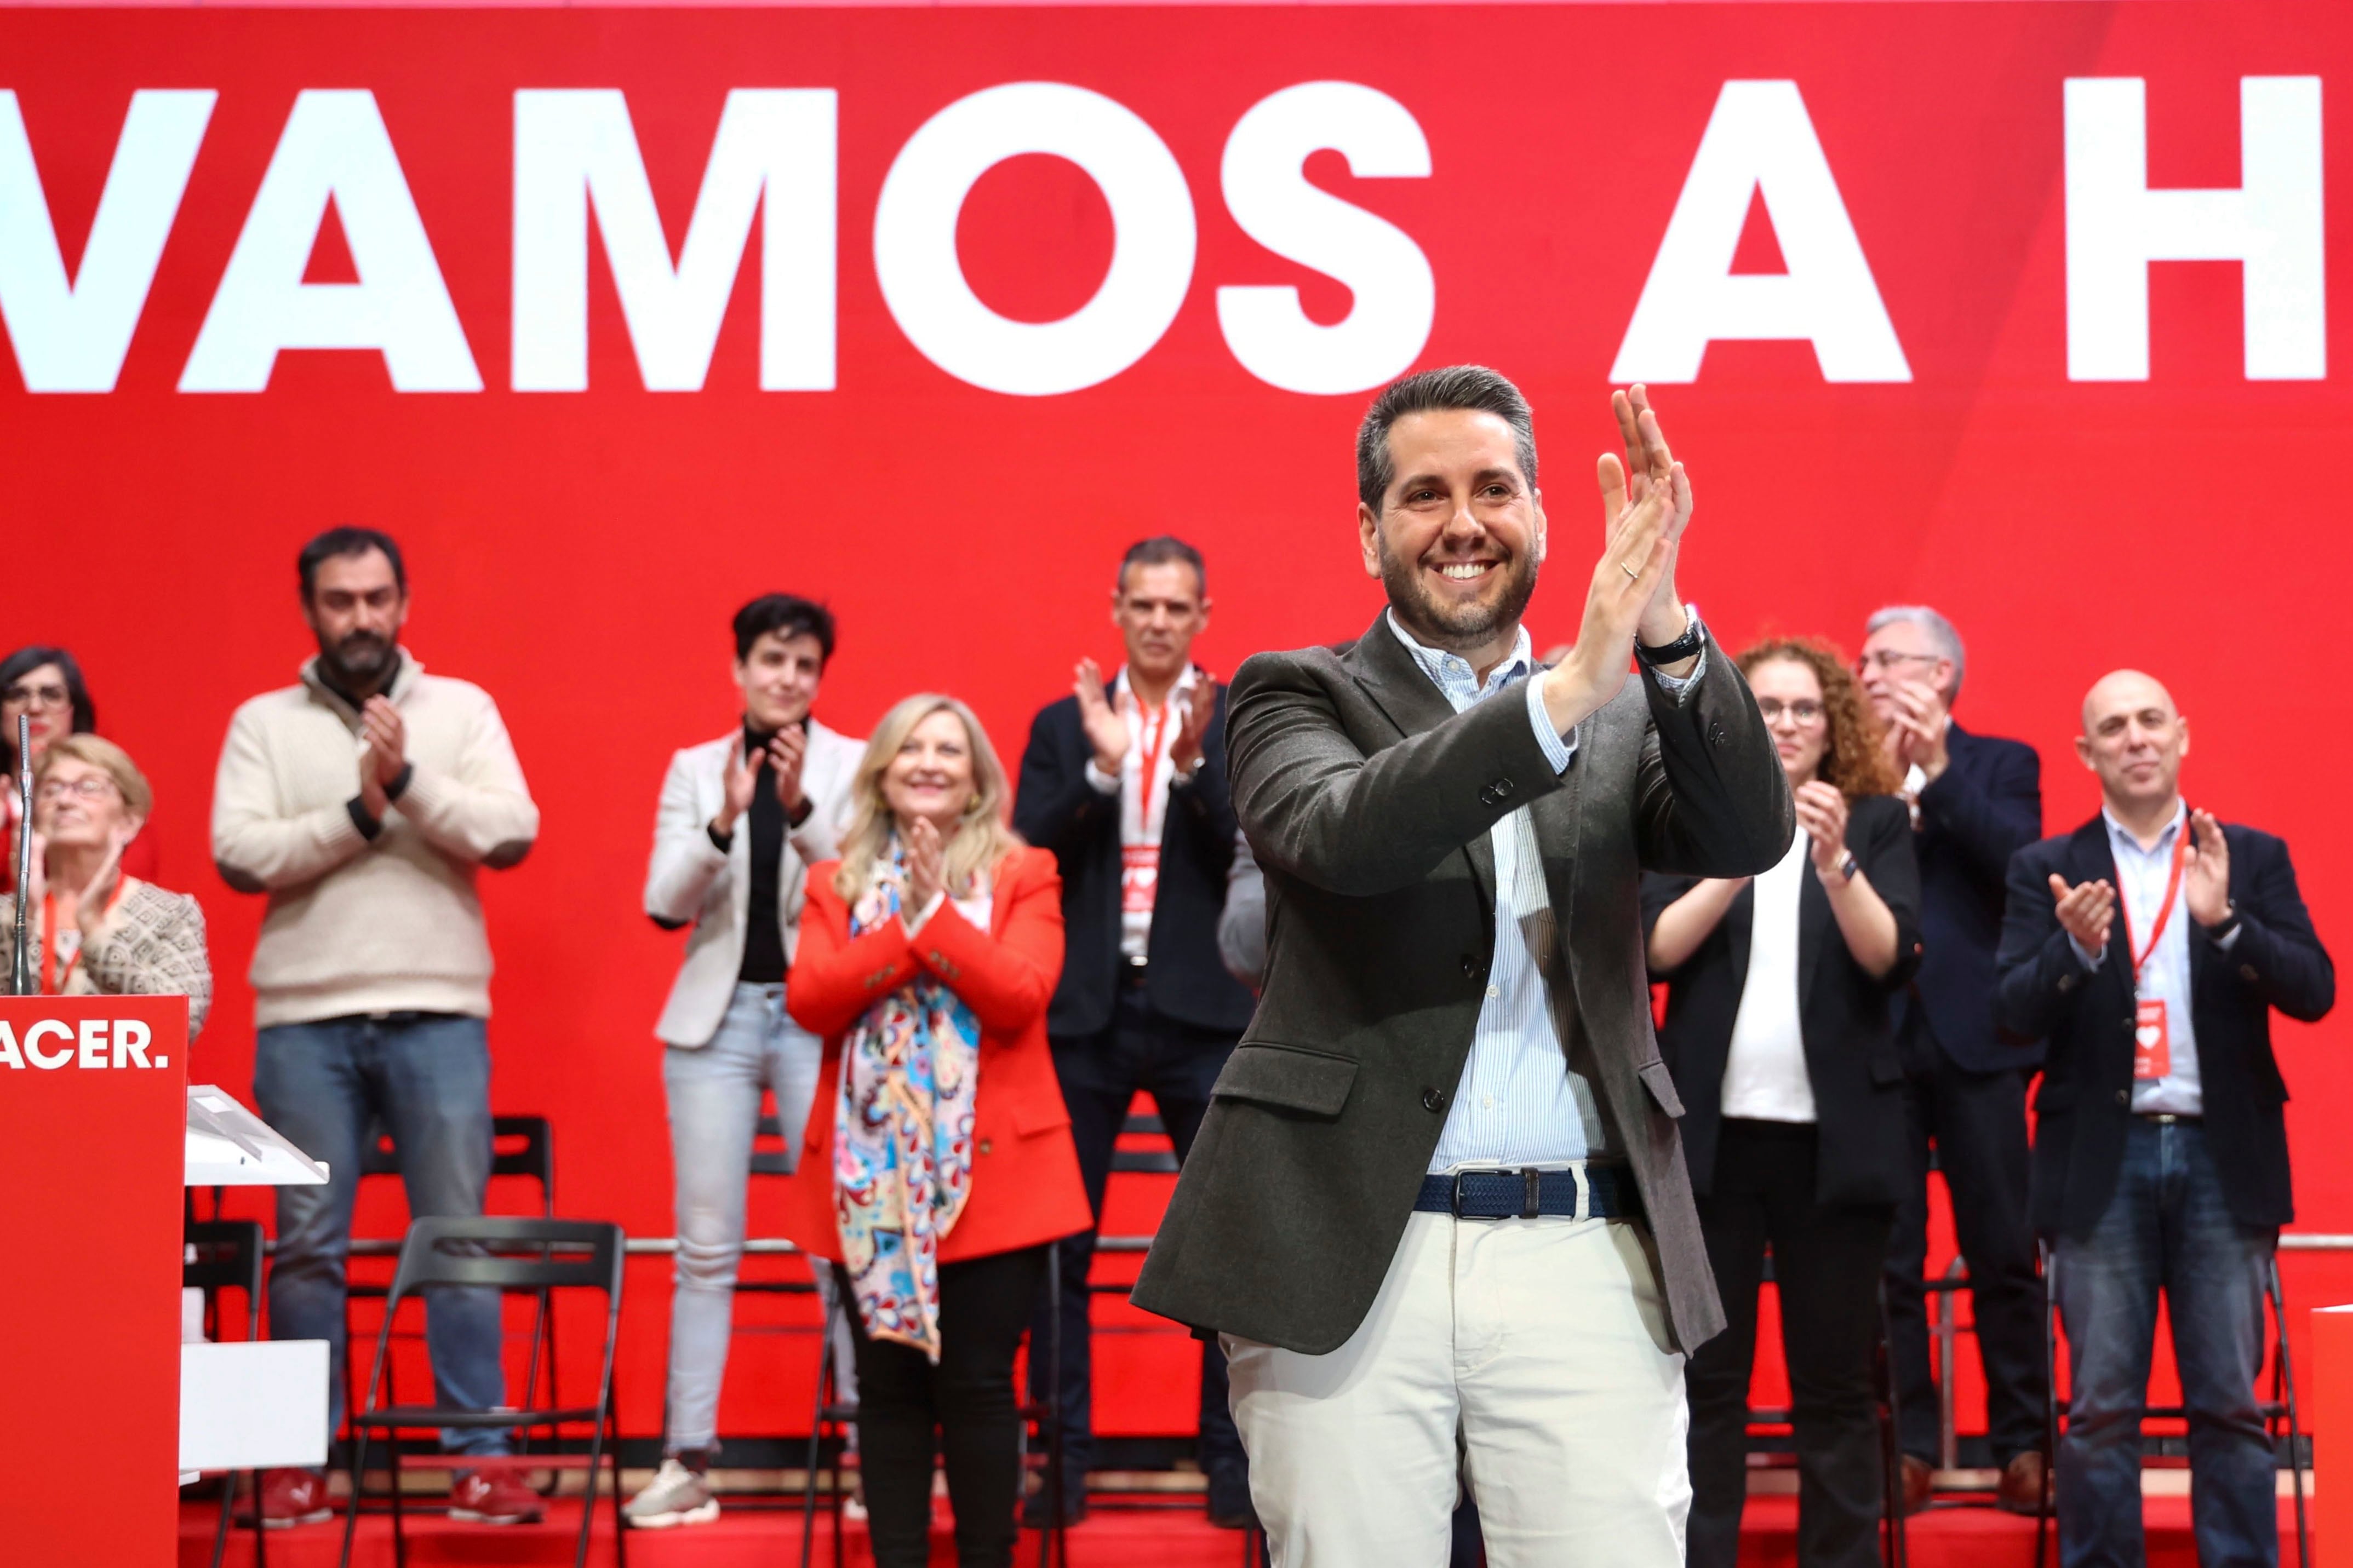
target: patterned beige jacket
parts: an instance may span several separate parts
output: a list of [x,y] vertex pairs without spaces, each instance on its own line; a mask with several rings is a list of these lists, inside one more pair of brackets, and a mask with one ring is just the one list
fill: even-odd
[[[194,898],[167,891],[143,881],[128,879],[108,930],[97,942],[85,947],[65,987],[65,994],[185,994],[189,1000],[189,1037],[192,1043],[204,1026],[213,991],[202,910]],[[28,910],[36,963],[47,968],[54,955],[48,952],[38,906]],[[0,895],[0,931],[14,935],[15,899]]]

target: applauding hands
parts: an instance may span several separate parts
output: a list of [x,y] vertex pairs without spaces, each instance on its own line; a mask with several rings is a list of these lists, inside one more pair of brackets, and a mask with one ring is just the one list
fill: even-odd
[[1948,711],[1945,699],[1935,687],[1924,682],[1906,681],[1891,688],[1892,706],[1882,743],[1898,776],[1905,775],[1913,765],[1920,768],[1926,783],[1934,784],[1950,763],[1947,742]]
[[360,789],[362,805],[371,816],[381,822],[390,809],[389,787],[397,781],[406,763],[405,721],[397,707],[387,698],[380,694],[368,698],[361,710],[364,747],[360,766]]
[[1120,773],[1130,741],[1127,723],[1107,698],[1100,668],[1092,658],[1082,658],[1075,666],[1073,691],[1079,705],[1082,727],[1092,752],[1093,763],[1101,773],[1114,777]]
[[1615,454],[1604,454],[1597,464],[1605,520],[1605,547],[1595,567],[1577,641],[1565,658],[1546,675],[1547,716],[1562,732],[1613,698],[1624,682],[1638,632],[1646,647],[1662,647],[1682,635],[1688,624],[1674,582],[1680,542],[1693,513],[1692,490],[1683,465],[1672,458],[1643,385],[1613,395],[1612,405],[1628,452],[1623,465]]
[[[2184,847],[2181,892],[2189,916],[2201,926],[2212,928],[2227,921],[2233,910],[2229,892],[2229,847],[2218,818],[2209,811],[2191,811],[2186,829],[2192,838]],[[2084,951],[2098,957],[2108,942],[2116,918],[2116,891],[2105,878],[2072,885],[2055,872],[2047,879],[2055,900],[2058,922]]]
[[776,792],[789,818],[798,813],[805,796],[801,775],[807,745],[805,729],[791,724],[772,736],[765,749],[749,753],[740,734],[732,745],[724,773],[724,791],[722,808],[711,826],[720,835],[728,835],[752,805],[763,764],[773,764]]
[[1793,793],[1798,825],[1810,837],[1809,854],[1816,873],[1826,881],[1845,879],[1841,872],[1849,853],[1845,840],[1850,810],[1844,794],[1836,786],[1815,778],[1799,785]]

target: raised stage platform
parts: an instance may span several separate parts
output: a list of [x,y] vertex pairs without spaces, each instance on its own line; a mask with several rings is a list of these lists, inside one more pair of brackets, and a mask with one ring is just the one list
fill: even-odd
[[[1071,1533],[1073,1568],[1235,1568],[1245,1560],[1242,1536],[1211,1527],[1195,1508],[1108,1501]],[[774,1568],[797,1560],[798,1514],[735,1508],[707,1527],[632,1534],[628,1547],[631,1568]],[[411,1517],[410,1568],[491,1568],[570,1564],[579,1520],[576,1502],[566,1501],[541,1526],[498,1529],[451,1525],[431,1515]],[[1940,1505],[1908,1521],[1911,1568],[2032,1568],[2035,1524],[1984,1506]],[[1768,1568],[1796,1563],[1794,1497],[1752,1496],[1746,1517],[1741,1563]],[[2146,1502],[2150,1568],[2196,1568],[2187,1496],[2151,1496]],[[269,1533],[269,1568],[334,1568],[343,1535],[340,1517],[334,1523]],[[183,1508],[179,1568],[206,1568],[217,1510],[192,1504]],[[393,1568],[389,1523],[373,1514],[363,1521],[353,1568]],[[944,1504],[934,1521],[933,1568],[955,1568]],[[2294,1504],[2281,1500],[2282,1563],[2295,1563]],[[608,1523],[602,1523],[588,1561],[610,1568],[616,1562]],[[851,1526],[846,1562],[855,1568],[871,1568],[861,1531]],[[232,1542],[226,1563],[248,1568],[252,1558],[248,1533]],[[1038,1536],[1025,1531],[1018,1563],[1037,1562]],[[830,1565],[829,1542],[821,1524],[813,1563]]]

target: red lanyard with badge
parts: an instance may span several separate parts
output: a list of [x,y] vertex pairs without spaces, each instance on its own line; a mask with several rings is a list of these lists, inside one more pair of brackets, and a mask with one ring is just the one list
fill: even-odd
[[1166,750],[1168,728],[1177,697],[1173,690],[1156,710],[1145,709],[1139,699],[1137,705],[1143,731],[1140,747],[1137,809],[1139,843],[1123,844],[1123,909],[1128,912],[1148,912],[1154,909],[1160,845],[1152,831],[1151,810],[1158,767]]
[[2133,972],[2136,997],[2133,1075],[2136,1080],[2156,1080],[2168,1076],[2170,1070],[2169,1029],[2166,1000],[2139,995],[2142,971],[2163,937],[2179,896],[2191,826],[2186,813],[2177,833],[2165,894],[2145,946],[2135,947],[2127,901],[2119,896],[2116,908]]
[[[46,946],[49,951],[48,961],[39,964],[42,995],[62,995],[79,968],[82,954],[82,934],[79,924],[61,931],[56,919],[54,895],[43,895],[42,927]],[[105,907],[110,917],[127,889],[126,880],[117,876],[116,886]]]

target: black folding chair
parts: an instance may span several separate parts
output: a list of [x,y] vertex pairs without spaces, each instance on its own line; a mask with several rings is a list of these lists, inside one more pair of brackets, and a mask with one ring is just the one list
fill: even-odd
[[[2286,1436],[2295,1498],[2299,1568],[2311,1568],[2312,1555],[2306,1497],[2308,1462],[2294,1379],[2283,1287],[2275,1256],[2267,1265],[2263,1294],[2274,1319],[2274,1335],[2271,1396],[2258,1406],[2275,1453],[2281,1436]],[[2068,1405],[2057,1396],[2057,1345],[2060,1320],[2052,1252],[2046,1242],[2038,1242],[2038,1255],[2044,1285],[2046,1375],[2046,1480],[2037,1516],[2034,1568],[2046,1568],[2054,1519],[2060,1430]],[[2187,1419],[2186,1407],[2177,1406],[2145,1407],[2142,1419]]]
[[[389,1292],[364,1407],[350,1417],[355,1436],[353,1486],[340,1563],[348,1568],[363,1496],[370,1433],[385,1435],[396,1564],[406,1568],[400,1433],[445,1428],[543,1430],[551,1451],[497,1457],[440,1454],[407,1459],[414,1468],[455,1470],[584,1468],[587,1477],[575,1568],[586,1564],[602,1467],[610,1467],[617,1559],[626,1563],[627,1533],[622,1521],[617,1421],[613,1400],[614,1365],[625,1266],[625,1237],[619,1226],[602,1222],[509,1217],[428,1218],[415,1221],[405,1239]],[[567,1289],[600,1289],[606,1296],[606,1335],[595,1403],[562,1405],[551,1373],[548,1405],[485,1411],[433,1406],[379,1405],[396,1321],[403,1302],[433,1288],[452,1286],[546,1294]],[[560,1453],[566,1427],[587,1427],[586,1455]]]
[[[541,1216],[554,1216],[552,1125],[547,1118],[534,1115],[494,1116],[491,1178],[522,1178],[536,1183]],[[524,1403],[534,1402],[543,1351],[549,1377],[553,1378],[556,1357],[554,1320],[543,1290],[533,1320],[532,1353],[527,1364]],[[346,1409],[357,1407],[352,1355],[356,1338],[351,1331],[351,1303],[356,1300],[384,1300],[388,1292],[388,1281],[347,1281],[344,1305],[346,1339],[345,1365],[340,1370],[346,1387]],[[400,1175],[399,1154],[389,1133],[379,1125],[371,1129],[359,1165],[361,1180]]]
[[[227,1289],[244,1292],[247,1305],[247,1341],[259,1341],[263,1292],[264,1239],[259,1221],[190,1221],[184,1226],[183,1287],[205,1291],[207,1334],[218,1340],[219,1292]],[[220,1512],[210,1568],[221,1568],[237,1488],[237,1472],[224,1475]],[[260,1472],[245,1471],[254,1497],[253,1526],[255,1568],[266,1568],[266,1532],[260,1511]]]

